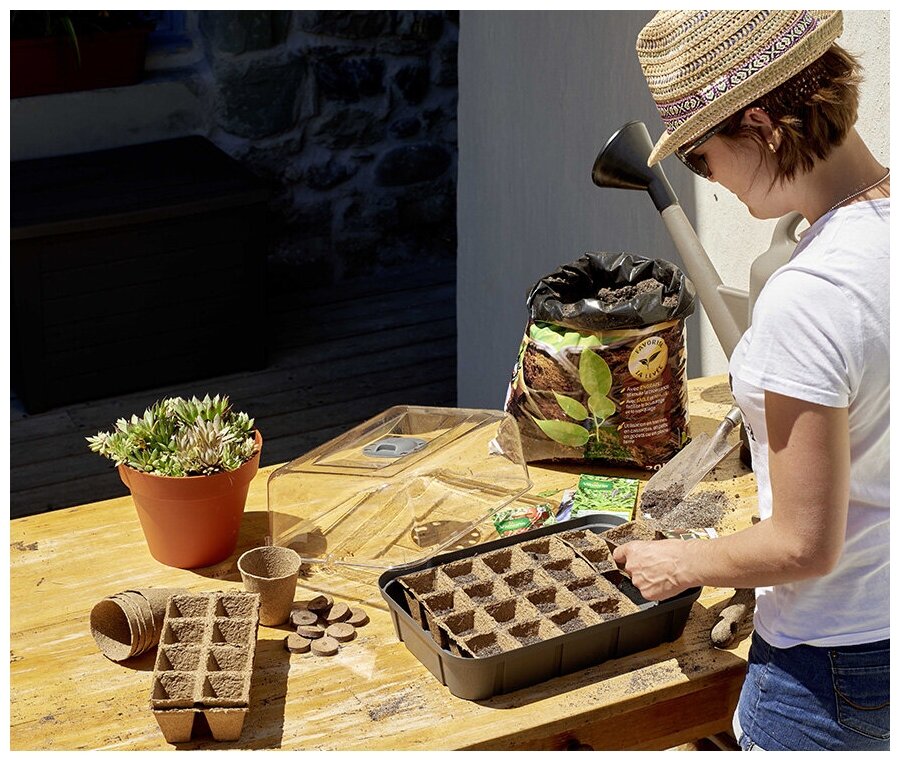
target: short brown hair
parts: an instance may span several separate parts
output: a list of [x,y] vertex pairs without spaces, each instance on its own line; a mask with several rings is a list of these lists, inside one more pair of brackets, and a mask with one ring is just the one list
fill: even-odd
[[833,148],[841,144],[857,120],[861,66],[855,57],[837,44],[833,44],[828,51],[796,75],[731,116],[721,134],[727,137],[750,136],[759,143],[762,151],[768,147],[757,129],[740,126],[744,111],[748,108],[759,107],[767,113],[780,134],[781,142],[775,156],[778,165],[775,180],[791,180],[796,174],[810,172],[817,159],[825,159]]

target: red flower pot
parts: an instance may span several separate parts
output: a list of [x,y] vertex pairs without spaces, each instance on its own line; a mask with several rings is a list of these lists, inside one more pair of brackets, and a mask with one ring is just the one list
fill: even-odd
[[262,438],[256,431],[257,453],[236,470],[205,476],[171,477],[144,473],[124,465],[117,466],[121,479],[130,490],[151,555],[162,564],[185,569],[209,566],[228,558],[235,550],[250,482],[258,471]]

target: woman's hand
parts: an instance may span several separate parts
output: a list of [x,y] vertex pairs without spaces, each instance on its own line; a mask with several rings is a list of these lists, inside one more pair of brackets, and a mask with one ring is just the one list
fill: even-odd
[[650,541],[632,541],[616,548],[612,558],[630,575],[632,582],[645,599],[653,601],[667,599],[695,585],[685,580],[686,546],[692,542],[674,539]]

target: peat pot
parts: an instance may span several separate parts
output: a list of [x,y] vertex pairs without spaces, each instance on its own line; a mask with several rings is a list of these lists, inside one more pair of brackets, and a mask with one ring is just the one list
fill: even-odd
[[185,569],[209,566],[226,559],[235,550],[250,482],[258,471],[262,439],[258,431],[255,435],[258,447],[255,455],[236,470],[205,476],[172,477],[143,473],[124,465],[117,466],[121,479],[130,490],[151,555],[162,564]]

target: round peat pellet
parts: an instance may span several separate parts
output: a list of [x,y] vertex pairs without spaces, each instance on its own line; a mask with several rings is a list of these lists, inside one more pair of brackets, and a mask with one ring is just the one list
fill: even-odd
[[351,613],[349,606],[345,603],[336,603],[325,616],[327,622],[330,624],[336,623],[344,621],[350,617]]
[[366,625],[370,620],[365,610],[357,607],[350,608],[350,617],[345,621],[355,627],[361,627]]
[[317,623],[318,617],[314,612],[307,610],[294,610],[291,614],[290,620],[293,626],[309,626]]
[[312,652],[316,655],[325,656],[331,656],[336,654],[340,647],[339,642],[331,636],[325,636],[320,639],[313,641],[311,645]]
[[329,610],[334,604],[333,599],[330,595],[324,594],[326,595],[320,595],[307,602],[306,608],[310,611],[319,614]]
[[356,631],[355,627],[348,623],[336,623],[329,626],[326,630],[326,637],[331,637],[340,642],[346,642],[354,639],[356,635]]
[[311,641],[295,633],[290,633],[285,639],[285,648],[292,653],[305,653],[310,651]]
[[296,633],[300,636],[309,639],[318,639],[324,636],[325,632],[323,628],[317,625],[305,625],[301,626],[298,626]]

